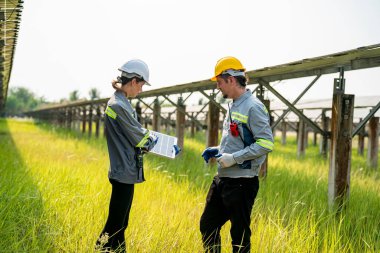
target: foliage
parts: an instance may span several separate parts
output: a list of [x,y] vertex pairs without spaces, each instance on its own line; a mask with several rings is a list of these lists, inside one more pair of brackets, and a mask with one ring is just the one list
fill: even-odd
[[73,90],[73,91],[69,93],[69,101],[71,101],[71,102],[79,100],[79,91],[77,90]]
[[92,100],[99,99],[100,97],[100,91],[96,88],[92,88],[89,90],[89,94],[90,100]]
[[38,98],[35,94],[26,88],[24,87],[14,87],[9,90],[5,107],[5,114],[8,116],[23,116],[23,113],[34,109],[40,105],[46,102],[44,98],[42,97]]

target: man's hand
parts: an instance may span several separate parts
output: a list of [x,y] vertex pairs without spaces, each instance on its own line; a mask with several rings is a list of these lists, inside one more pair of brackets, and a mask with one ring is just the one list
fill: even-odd
[[226,168],[230,167],[235,164],[236,164],[236,163],[235,159],[234,159],[232,154],[224,153],[218,158],[217,157],[217,162],[220,164],[221,168]]
[[219,152],[219,148],[217,147],[209,147],[207,148],[203,151],[202,156],[206,162],[207,164],[209,160],[209,159],[215,157]]

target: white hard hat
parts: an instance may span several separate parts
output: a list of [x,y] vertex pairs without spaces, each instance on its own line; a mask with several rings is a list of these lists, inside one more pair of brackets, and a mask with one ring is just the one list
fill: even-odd
[[147,65],[144,61],[138,59],[134,59],[132,60],[131,60],[122,65],[118,70],[123,72],[128,75],[129,74],[136,74],[140,77],[145,81],[147,85],[150,85],[149,80],[149,69]]

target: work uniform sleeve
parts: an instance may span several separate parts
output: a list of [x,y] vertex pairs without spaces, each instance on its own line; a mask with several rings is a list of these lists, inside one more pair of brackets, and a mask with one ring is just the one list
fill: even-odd
[[252,160],[267,154],[273,150],[274,144],[273,136],[271,128],[269,122],[269,116],[268,112],[266,108],[263,104],[255,104],[249,111],[249,115],[247,124],[253,135],[255,142],[249,146],[246,147],[242,150],[233,153],[233,157],[238,164],[242,164],[245,160]]
[[109,118],[115,121],[120,128],[122,134],[130,141],[133,146],[141,148],[145,148],[149,151],[152,147],[151,143],[152,141],[149,135],[150,135],[149,130],[143,128],[141,124],[133,117],[133,115],[119,105],[111,105],[113,106],[108,105],[105,112]]

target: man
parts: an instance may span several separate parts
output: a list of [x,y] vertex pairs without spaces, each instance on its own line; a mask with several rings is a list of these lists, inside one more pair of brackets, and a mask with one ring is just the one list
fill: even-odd
[[135,98],[142,90],[144,84],[149,85],[149,70],[147,65],[141,60],[135,59],[127,62],[120,68],[121,74],[117,81],[113,81],[112,84],[116,91],[108,102],[105,112],[105,131],[110,161],[110,166],[108,175],[112,188],[108,218],[104,228],[97,242],[97,249],[104,251],[121,252],[125,252],[125,245],[124,232],[128,225],[128,221],[134,193],[134,184],[145,181],[143,170],[143,154],[150,151],[157,142],[157,138],[153,135],[138,122],[136,113],[129,102],[128,98]]
[[250,90],[246,89],[247,79],[245,73],[245,69],[239,60],[233,57],[224,57],[218,61],[215,67],[215,75],[211,80],[216,81],[217,87],[222,93],[224,98],[229,98],[233,100],[223,124],[223,132],[220,147],[207,147],[202,154],[206,162],[213,157],[217,157],[218,167],[218,173],[214,178],[209,190],[206,201],[206,205],[200,221],[200,229],[204,246],[206,252],[221,252],[220,229],[229,219],[231,222],[231,235],[233,252],[250,252],[250,238],[251,234],[250,225],[251,220],[250,215],[259,187],[258,173],[261,165],[264,161],[267,153],[271,152],[273,148],[273,137],[270,125],[268,112],[265,106],[256,98],[252,94]]

